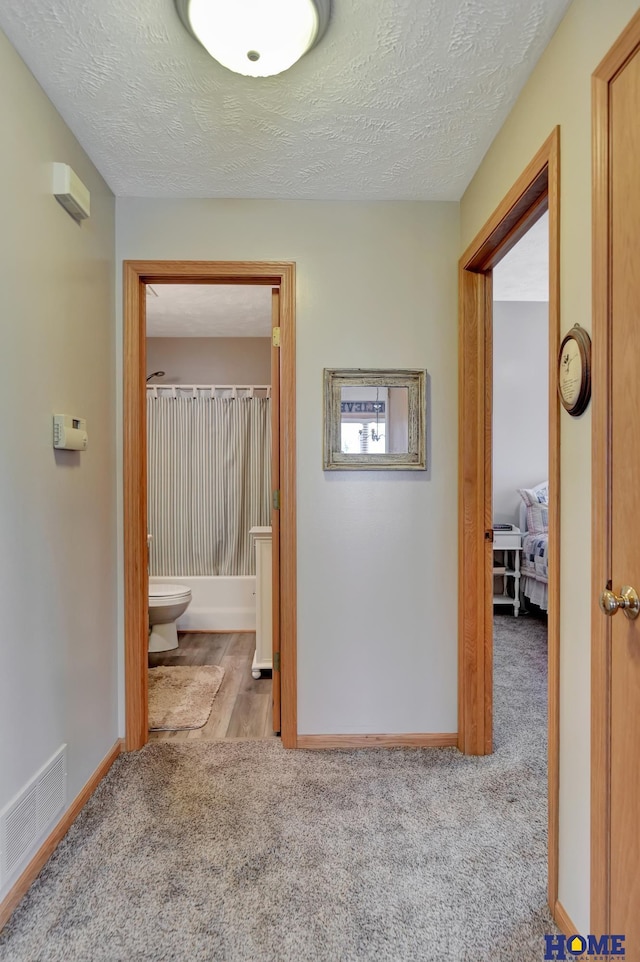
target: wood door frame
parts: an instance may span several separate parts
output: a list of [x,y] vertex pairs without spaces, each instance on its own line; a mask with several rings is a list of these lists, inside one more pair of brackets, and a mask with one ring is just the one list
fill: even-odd
[[600,594],[611,576],[611,529],[610,525],[611,465],[611,267],[612,260],[611,229],[610,85],[640,45],[640,11],[633,18],[592,75],[592,251],[593,261],[592,316],[593,356],[592,377],[592,575],[591,611],[591,932],[610,932],[610,817],[611,735],[610,722],[611,640],[611,621],[601,615],[598,604]]
[[548,761],[549,808],[548,895],[550,908],[556,912],[558,876],[559,725],[560,482],[559,427],[560,406],[557,395],[557,354],[560,342],[560,129],[556,127],[462,256],[459,263],[459,631],[459,671],[458,748],[467,754],[483,755],[492,751],[493,686],[492,681],[492,515],[491,492],[492,305],[492,269],[548,208],[549,214],[549,496],[548,725],[549,738]]
[[280,605],[281,683],[281,735],[284,748],[295,748],[297,739],[296,495],[295,442],[295,264],[291,262],[149,261],[124,261],[124,348],[123,367],[124,389],[124,525],[125,751],[138,750],[148,741],[147,671],[148,617],[146,436],[146,366],[145,285],[173,283],[257,284],[280,288],[280,325],[281,329],[280,384],[280,595],[287,602]]
[[[281,382],[280,375],[281,349],[276,342],[276,338],[272,336],[271,355],[271,414],[272,436],[271,467],[271,485],[273,490],[280,490],[280,461],[281,457],[280,432],[274,429],[276,424],[280,425],[281,411],[280,404]],[[280,606],[281,602],[280,579],[272,576],[272,724],[274,732],[281,732],[281,680],[280,663],[281,657],[280,634]],[[280,512],[272,507],[272,571],[280,572]],[[281,327],[280,288],[272,288],[271,311],[272,315],[272,332],[277,327]]]

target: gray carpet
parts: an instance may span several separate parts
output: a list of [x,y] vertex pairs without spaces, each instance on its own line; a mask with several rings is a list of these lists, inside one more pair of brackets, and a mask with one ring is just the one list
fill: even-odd
[[453,749],[284,752],[277,740],[260,742],[157,742],[118,760],[31,889],[0,938],[1,962],[320,962],[513,962],[539,962],[544,953],[543,932],[555,931],[546,907],[546,631],[534,618],[497,617],[495,661],[496,752],[485,759],[463,757]]

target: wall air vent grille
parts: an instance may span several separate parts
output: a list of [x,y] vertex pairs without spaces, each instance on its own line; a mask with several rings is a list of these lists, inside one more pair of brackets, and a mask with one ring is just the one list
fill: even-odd
[[66,795],[66,745],[63,745],[49,761],[0,813],[0,887],[4,887],[34,853],[45,838],[56,818],[65,807]]
[[7,814],[4,828],[5,842],[3,849],[3,875],[10,876],[21,861],[25,852],[29,850],[34,840],[37,836],[37,792],[34,786]]
[[40,833],[48,827],[54,818],[63,808],[65,799],[65,759],[61,754],[56,760],[45,772],[37,785],[37,810],[38,832]]
[[61,194],[56,196],[59,202],[73,218],[79,221],[87,218],[88,215],[71,194]]

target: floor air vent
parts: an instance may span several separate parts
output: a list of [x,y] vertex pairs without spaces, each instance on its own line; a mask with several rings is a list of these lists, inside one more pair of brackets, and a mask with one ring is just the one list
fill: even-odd
[[65,807],[66,795],[66,745],[63,745],[50,760],[8,805],[0,813],[0,887],[4,886],[24,865],[27,859],[44,839],[56,818]]

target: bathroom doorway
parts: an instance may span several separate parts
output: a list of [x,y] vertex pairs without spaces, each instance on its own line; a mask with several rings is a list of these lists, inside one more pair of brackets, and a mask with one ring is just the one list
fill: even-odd
[[274,292],[265,285],[146,285],[147,511],[149,552],[149,740],[198,740],[273,737],[280,729],[280,717],[274,718],[272,691],[272,559],[271,410]]
[[[296,747],[297,733],[296,708],[295,501],[295,370],[294,265],[289,263],[213,262],[124,262],[125,309],[124,410],[125,645],[126,749],[135,750],[148,741],[148,681],[147,677],[149,597],[147,530],[147,382],[155,396],[162,394],[162,384],[178,392],[181,385],[168,385],[152,355],[147,363],[146,322],[148,285],[156,292],[168,285],[246,286],[268,289],[271,312],[269,327],[270,335],[271,373],[269,389],[270,427],[272,444],[271,479],[267,509],[271,524],[253,526],[272,531],[272,573],[269,592],[262,577],[262,591],[270,593],[271,610],[273,685],[272,731],[281,732],[284,747]],[[213,629],[220,637],[207,645],[213,658],[227,659],[227,665],[238,671],[241,658],[250,654],[246,632],[225,632],[223,624]],[[235,724],[230,717],[226,737],[243,737],[242,710],[237,710]],[[196,661],[205,657],[195,637],[182,647]],[[250,550],[255,551],[261,532],[254,531]],[[253,661],[253,681],[264,681],[255,677],[261,668]],[[182,391],[193,399],[195,384]],[[248,541],[239,553],[247,560]],[[193,610],[210,606],[198,603]]]

